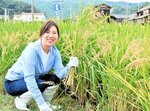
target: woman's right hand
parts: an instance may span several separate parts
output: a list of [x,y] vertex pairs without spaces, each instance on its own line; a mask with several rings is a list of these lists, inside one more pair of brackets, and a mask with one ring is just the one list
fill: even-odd
[[41,111],[53,111],[49,106],[47,103],[43,103],[43,104],[38,106],[40,110]]

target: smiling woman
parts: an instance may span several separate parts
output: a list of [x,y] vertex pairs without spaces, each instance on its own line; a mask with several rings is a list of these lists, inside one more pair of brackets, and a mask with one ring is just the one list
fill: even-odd
[[[36,41],[31,43],[25,48],[15,64],[9,69],[6,76],[5,77],[4,87],[7,93],[13,96],[17,96],[15,99],[15,104],[17,109],[24,110],[29,110],[27,106],[28,102],[33,98],[34,98],[40,110],[41,111],[50,111],[55,110],[61,108],[50,104],[52,98],[59,86],[60,80],[65,78],[71,66],[77,67],[78,65],[78,61],[77,57],[72,57],[66,67],[63,66],[61,56],[58,49],[54,46],[57,41],[58,41],[59,35],[59,29],[57,25],[54,21],[50,20],[49,20],[42,25],[40,32],[40,36],[39,40]],[[54,74],[47,74],[49,73],[52,68],[54,70]],[[50,84],[44,84],[51,81],[50,82],[55,84],[48,85]]]
[[43,28],[42,26],[40,33],[41,31],[40,36],[41,34],[42,48],[46,54],[47,53],[48,53],[50,47],[55,44],[58,40],[59,34],[59,30],[57,25],[52,22],[53,23],[48,22],[47,24],[44,24]]

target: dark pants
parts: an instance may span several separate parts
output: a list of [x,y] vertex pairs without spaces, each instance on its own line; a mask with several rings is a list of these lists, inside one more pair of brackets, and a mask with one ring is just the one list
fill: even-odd
[[[18,96],[28,91],[26,84],[24,80],[24,78],[21,79],[12,81],[5,79],[4,81],[4,85],[5,91],[9,94],[13,96]],[[59,84],[60,82],[60,80],[56,75],[52,74],[47,74],[43,76],[42,76],[38,79],[36,79],[36,80],[38,87],[42,93],[49,85],[47,84],[42,84],[40,83],[48,81],[52,81],[56,84]]]

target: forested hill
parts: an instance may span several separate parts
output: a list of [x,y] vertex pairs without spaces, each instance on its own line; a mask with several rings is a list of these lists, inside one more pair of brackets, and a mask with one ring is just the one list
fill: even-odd
[[[112,2],[104,0],[72,0],[72,2],[70,3],[71,0],[34,0],[35,11],[37,12],[41,12],[45,13],[45,14],[47,18],[51,17],[55,17],[56,15],[55,11],[54,10],[54,4],[59,3],[60,5],[60,16],[64,15],[63,16],[63,18],[68,18],[70,15],[70,10],[72,10],[72,12],[73,16],[77,15],[77,14],[79,11],[79,9],[82,9],[89,5],[93,5],[91,6],[97,5],[103,3],[105,3],[111,6],[112,8],[111,14],[116,14],[123,15],[129,13],[127,14],[131,14],[138,10],[138,7],[141,8],[146,5],[150,5],[150,2],[143,2],[139,4],[135,3],[119,2]],[[13,12],[13,13],[26,12],[31,12],[31,5],[32,0],[0,0],[0,14],[4,14],[4,8],[6,8],[10,9],[10,13]]]
[[108,1],[104,2],[113,7],[112,9],[112,13],[115,14],[123,15],[129,13],[127,14],[131,14],[135,12],[139,9],[144,7],[145,6],[150,5],[150,2],[142,2],[138,4],[139,3],[135,3],[121,2],[106,2]]
[[[11,15],[10,16],[14,14],[17,14],[23,12],[28,12],[26,13],[31,12],[31,4],[27,2],[23,1],[9,0],[0,0],[0,15],[4,15],[4,10],[6,9],[7,10],[7,14]],[[39,10],[34,7],[35,12],[40,12],[40,10]]]
[[[35,7],[39,10],[45,13],[47,17],[55,17],[54,4],[59,3],[60,3],[61,9],[61,14],[63,14],[64,18],[68,18],[70,15],[70,6],[72,6],[71,9],[72,7],[72,12],[73,16],[77,15],[77,14],[79,11],[79,9],[82,9],[90,4],[93,5],[93,6],[96,5],[103,3],[105,3],[111,6],[112,7],[112,12],[110,13],[115,14],[123,15],[129,13],[127,14],[131,14],[138,10],[138,6],[140,8],[144,6],[149,4],[150,6],[150,1],[149,3],[147,2],[143,2],[139,4],[135,3],[119,2],[111,2],[106,0],[72,0],[72,2],[70,3],[71,0],[34,0],[35,2]],[[31,3],[32,0],[23,0],[29,3]],[[127,10],[128,7],[128,12]],[[88,2],[90,1],[90,3]]]

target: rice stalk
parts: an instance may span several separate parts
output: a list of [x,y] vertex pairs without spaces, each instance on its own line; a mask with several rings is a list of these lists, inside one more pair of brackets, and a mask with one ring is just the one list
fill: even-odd
[[141,59],[134,60],[130,63],[125,66],[125,70],[132,70],[135,66],[135,70],[136,69],[140,68],[143,64],[145,64],[149,62],[148,59],[149,58],[139,58]]
[[66,85],[72,89],[73,89],[73,79],[75,72],[75,71],[74,67],[71,67],[67,75],[65,82]]
[[131,60],[130,61],[136,60],[136,59],[141,57],[144,50],[143,48],[142,41],[143,40],[138,39],[134,39],[136,40],[131,41],[127,48],[127,49],[125,53],[121,59],[120,61],[120,65],[123,61],[127,60]]

